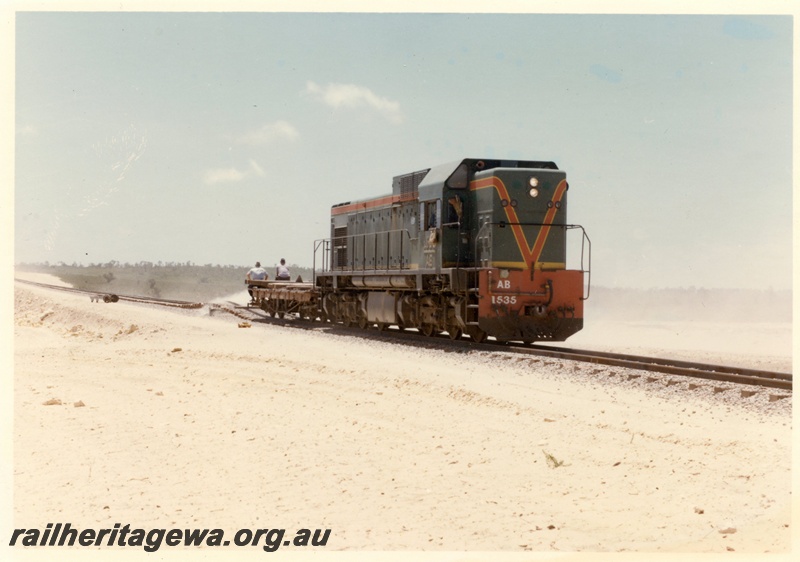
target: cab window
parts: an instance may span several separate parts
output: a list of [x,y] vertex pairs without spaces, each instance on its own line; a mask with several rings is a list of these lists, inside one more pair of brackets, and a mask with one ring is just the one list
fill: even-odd
[[424,202],[423,205],[423,215],[425,222],[424,224],[426,229],[431,228],[436,228],[439,223],[438,217],[437,200]]
[[466,163],[462,163],[457,168],[450,176],[445,183],[449,188],[458,189],[466,188],[468,183],[468,168]]

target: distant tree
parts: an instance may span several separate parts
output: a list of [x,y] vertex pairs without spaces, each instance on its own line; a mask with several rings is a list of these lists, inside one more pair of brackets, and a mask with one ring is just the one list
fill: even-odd
[[150,294],[151,294],[156,297],[160,296],[161,292],[157,286],[156,285],[156,280],[152,278],[148,281],[149,290]]

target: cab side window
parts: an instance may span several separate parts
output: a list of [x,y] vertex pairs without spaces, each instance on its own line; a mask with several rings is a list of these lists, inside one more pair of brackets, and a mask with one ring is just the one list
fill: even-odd
[[429,201],[424,203],[424,213],[425,221],[426,228],[434,228],[438,226],[437,205],[437,201]]

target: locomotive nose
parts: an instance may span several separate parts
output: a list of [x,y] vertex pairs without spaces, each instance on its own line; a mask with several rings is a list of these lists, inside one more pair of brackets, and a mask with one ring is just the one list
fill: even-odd
[[566,267],[566,174],[560,170],[525,170],[500,168],[485,171],[476,175],[477,180],[473,184],[476,195],[479,231],[476,236],[476,251],[481,266],[520,269],[562,269]]

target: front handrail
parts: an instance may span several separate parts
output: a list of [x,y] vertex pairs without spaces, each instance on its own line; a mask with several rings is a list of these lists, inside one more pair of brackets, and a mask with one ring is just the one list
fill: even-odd
[[581,296],[581,300],[586,300],[590,297],[591,283],[591,241],[582,225],[572,224],[552,224],[528,222],[516,222],[501,221],[497,222],[487,222],[482,225],[475,239],[476,247],[475,255],[477,260],[479,254],[477,245],[482,238],[486,236],[485,231],[486,227],[496,227],[503,228],[511,226],[533,226],[553,228],[561,228],[567,230],[578,229],[582,232],[581,245],[580,270],[586,275],[586,279],[585,296]]
[[[586,275],[586,295],[581,297],[581,300],[588,300],[591,288],[591,241],[588,236],[588,235],[583,227],[578,225],[570,225],[581,229],[582,234],[581,247],[581,269]],[[585,254],[587,258],[587,264],[584,268],[584,258]]]

